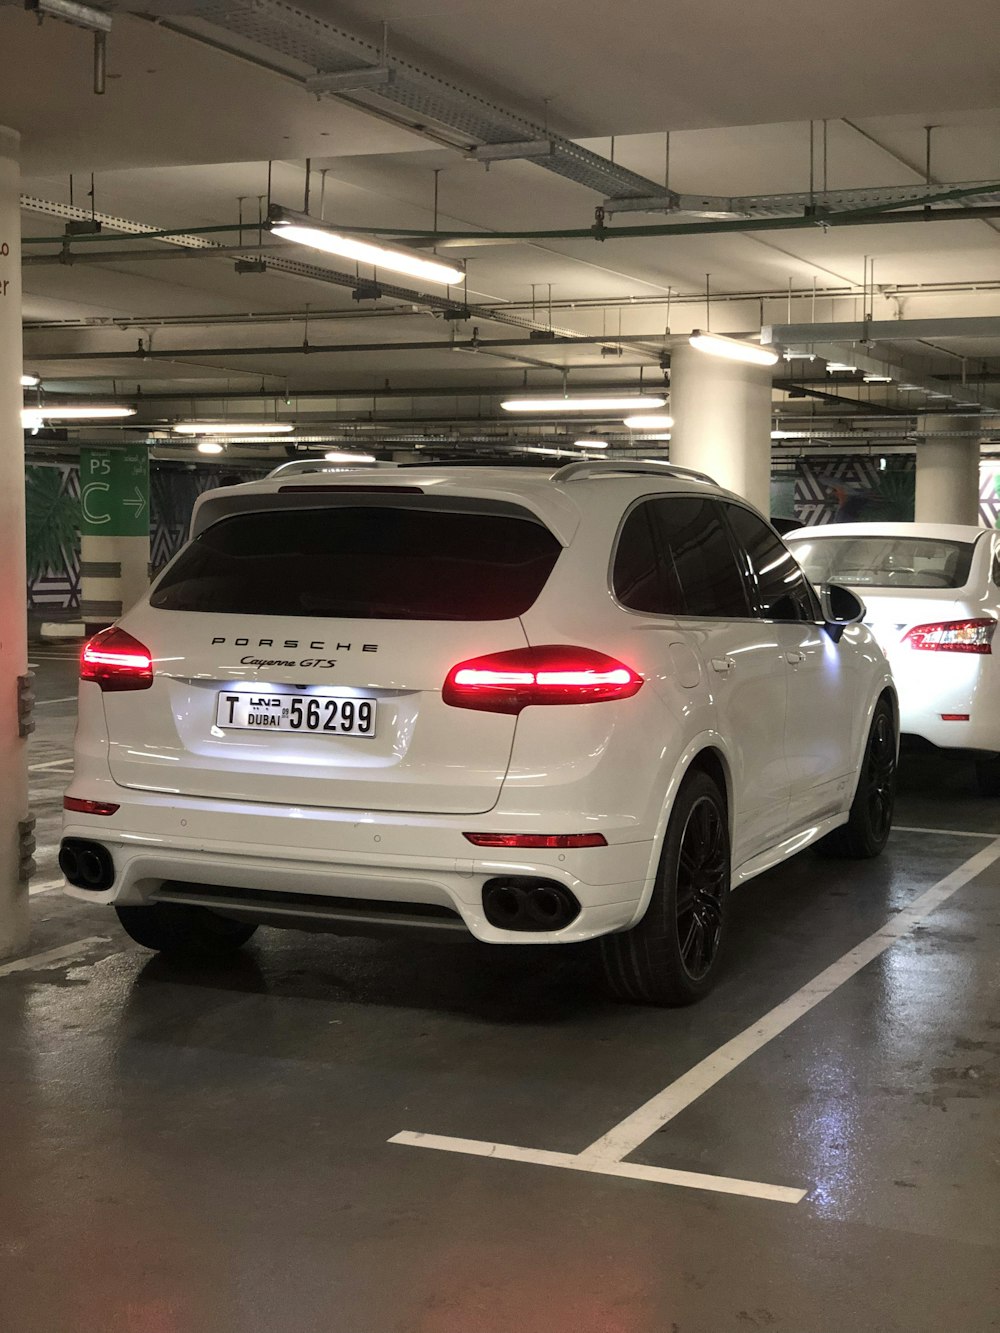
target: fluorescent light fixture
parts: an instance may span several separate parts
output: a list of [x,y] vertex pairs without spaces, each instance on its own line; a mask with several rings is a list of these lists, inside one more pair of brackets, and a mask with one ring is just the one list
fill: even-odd
[[804,360],[815,361],[816,355],[814,352],[794,349],[785,349],[782,354],[783,359],[787,361],[798,360]]
[[780,439],[809,438],[809,432],[803,431],[796,431],[780,429],[776,429],[771,431],[770,435],[771,439]]
[[500,402],[503,410],[516,413],[543,413],[608,412],[631,411],[647,407],[651,409],[664,407],[667,401],[663,396],[631,395],[572,397],[566,396],[555,398],[545,397],[509,399]]
[[851,363],[832,361],[826,361],[826,368],[828,372],[855,372],[857,367]]
[[892,376],[873,373],[868,373],[864,375],[864,383],[892,383]]
[[597,449],[604,449],[608,448],[608,440],[585,438],[581,438],[574,441],[574,448]]
[[220,442],[209,440],[201,440],[197,445],[197,451],[202,454],[211,455],[217,455],[224,453],[224,445]]
[[675,422],[671,415],[651,413],[644,415],[634,415],[626,417],[623,422],[626,428],[634,431],[645,430],[670,430]]
[[33,427],[40,420],[76,420],[122,418],[136,415],[136,409],[131,407],[101,404],[91,405],[68,405],[64,406],[42,405],[22,410],[22,423]]
[[70,24],[99,32],[110,32],[112,24],[112,16],[105,11],[73,0],[32,0],[26,7],[41,17],[46,16],[59,19]]
[[778,353],[771,348],[709,332],[694,329],[689,338],[690,345],[703,353],[726,359],[767,366],[774,366],[778,360]]
[[286,422],[243,422],[228,420],[217,422],[183,422],[175,424],[173,428],[175,433],[185,435],[202,435],[206,436],[229,435],[235,436],[256,434],[261,435],[280,434],[290,432],[294,429],[294,423]]
[[351,234],[344,234],[309,219],[307,215],[292,214],[285,210],[276,210],[269,223],[272,234],[311,248],[414,278],[449,285],[459,284],[464,280],[465,270],[461,265],[421,254],[403,247]]
[[328,462],[339,463],[373,463],[377,460],[374,455],[362,453],[354,453],[346,451],[339,451],[333,450],[324,454],[324,460]]
[[36,387],[40,382],[40,378],[38,375],[23,373],[20,378],[20,383],[22,387]]

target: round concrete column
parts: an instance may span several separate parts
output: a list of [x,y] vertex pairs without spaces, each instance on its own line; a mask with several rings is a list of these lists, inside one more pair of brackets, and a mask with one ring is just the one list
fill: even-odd
[[22,370],[19,175],[19,135],[0,126],[0,571],[0,825],[0,956],[24,952],[28,938],[28,882],[33,844],[29,823],[26,744],[19,715],[19,688],[25,690],[27,669],[25,543],[25,467],[21,409],[24,395],[19,381]]
[[772,368],[713,357],[684,344],[671,353],[671,380],[670,413],[674,419],[669,459],[677,465],[705,472],[721,485],[749,500],[767,516],[770,512],[771,394]]
[[917,424],[915,521],[957,524],[979,524],[979,436],[968,432],[977,430],[978,420],[974,415],[921,416]]

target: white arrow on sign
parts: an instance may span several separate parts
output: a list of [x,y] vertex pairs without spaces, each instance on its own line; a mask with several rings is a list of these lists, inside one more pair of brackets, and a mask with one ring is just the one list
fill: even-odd
[[124,499],[122,503],[126,506],[132,507],[135,511],[135,517],[138,518],[142,513],[146,504],[146,499],[138,487],[135,487],[135,499]]

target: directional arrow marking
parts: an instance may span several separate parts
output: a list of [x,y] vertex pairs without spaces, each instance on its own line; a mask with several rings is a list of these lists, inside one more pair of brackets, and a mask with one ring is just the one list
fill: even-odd
[[136,499],[123,499],[123,505],[131,507],[135,510],[135,518],[140,517],[146,505],[146,498],[137,486],[134,489]]

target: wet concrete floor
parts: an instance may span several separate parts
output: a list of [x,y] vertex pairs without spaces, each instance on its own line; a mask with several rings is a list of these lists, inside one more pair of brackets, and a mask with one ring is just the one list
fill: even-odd
[[[812,1333],[1000,1330],[1000,1002],[1000,808],[975,796],[970,765],[940,757],[908,756],[890,849],[873,863],[827,862],[808,852],[738,892],[727,972],[715,994],[692,1010],[658,1011],[615,1004],[603,997],[589,949],[550,951],[356,940],[264,930],[226,967],[173,969],[126,939],[110,911],[67,900],[51,885],[75,709],[73,663],[58,649],[38,647],[39,727],[31,745],[31,782],[43,848],[33,898],[32,957],[67,946],[68,956],[0,974],[0,1330],[4,1333],[723,1333],[759,1329]],[[576,1157],[618,1125],[632,1144],[621,1160],[649,1176],[632,1179]],[[439,1137],[428,1142],[389,1142],[402,1132]]]

